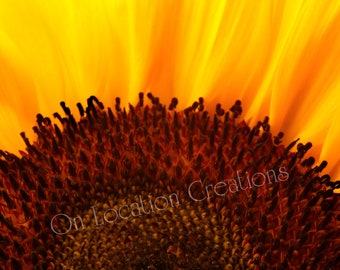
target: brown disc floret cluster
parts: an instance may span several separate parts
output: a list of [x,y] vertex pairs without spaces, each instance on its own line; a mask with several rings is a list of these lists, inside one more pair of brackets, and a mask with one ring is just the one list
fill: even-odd
[[281,142],[283,132],[275,136],[271,133],[268,117],[251,127],[241,119],[242,108],[239,100],[227,111],[218,103],[214,115],[205,110],[203,97],[185,110],[176,111],[178,101],[175,97],[169,106],[163,105],[158,98],[148,93],[148,103],[140,93],[138,105],[122,108],[118,97],[114,109],[107,108],[95,97],[90,97],[86,108],[77,103],[81,120],[76,120],[65,103],[61,103],[65,116],[55,113],[58,124],[39,114],[34,128],[37,138],[33,144],[22,134],[28,149],[20,157],[4,151],[0,151],[0,189],[1,193],[0,238],[0,264],[2,269],[340,269],[340,229],[339,194],[333,192],[339,187],[339,182],[331,181],[330,176],[321,174],[327,162],[315,165],[315,159],[306,155],[312,144],[295,141],[285,147]]

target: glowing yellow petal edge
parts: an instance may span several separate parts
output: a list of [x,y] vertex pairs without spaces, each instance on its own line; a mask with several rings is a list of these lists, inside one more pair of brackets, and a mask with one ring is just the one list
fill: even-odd
[[151,91],[168,103],[173,96],[178,96],[182,109],[202,95],[211,108],[218,101],[228,108],[235,99],[241,99],[245,109],[245,118],[254,122],[269,114],[274,132],[285,131],[286,143],[298,137],[304,142],[311,141],[315,146],[314,155],[330,162],[328,170],[335,177],[340,178],[340,167],[336,149],[340,149],[338,139],[340,127],[336,122],[340,115],[340,27],[340,1],[194,1],[66,1],[0,1],[0,126],[1,134],[0,148],[17,153],[17,148],[24,149],[19,133],[24,130],[33,139],[31,128],[37,112],[49,116],[56,111],[60,111],[59,102],[63,99],[74,111],[76,102],[85,103],[87,97],[95,94],[108,105],[112,105],[115,96],[121,96],[124,104],[136,102],[138,91]]

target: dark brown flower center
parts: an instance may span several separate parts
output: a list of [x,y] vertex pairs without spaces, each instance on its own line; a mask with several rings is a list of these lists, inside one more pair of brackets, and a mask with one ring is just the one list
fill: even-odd
[[190,107],[180,112],[175,110],[178,101],[175,97],[167,108],[158,98],[148,93],[152,105],[145,105],[144,97],[141,93],[139,103],[126,109],[120,107],[120,99],[116,98],[115,111],[106,108],[94,97],[89,98],[86,109],[77,104],[81,117],[77,122],[64,102],[60,103],[66,116],[54,115],[60,122],[60,126],[39,114],[34,129],[38,136],[32,145],[22,132],[28,151],[21,158],[1,150],[0,168],[1,210],[0,223],[2,248],[0,262],[7,269],[173,269],[333,269],[340,263],[339,235],[339,198],[333,191],[339,187],[339,182],[331,182],[329,175],[320,175],[327,162],[314,166],[314,157],[305,157],[312,144],[293,142],[286,147],[281,142],[283,132],[275,136],[270,132],[269,117],[250,128],[241,118],[241,102],[237,101],[227,113],[219,103],[213,116],[205,110],[202,97]]

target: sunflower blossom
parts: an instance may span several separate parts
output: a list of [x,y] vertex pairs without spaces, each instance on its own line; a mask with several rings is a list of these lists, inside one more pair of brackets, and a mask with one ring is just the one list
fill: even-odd
[[[340,149],[338,119],[340,115],[340,3],[336,1],[287,1],[283,2],[215,1],[62,1],[0,2],[0,128],[1,132],[0,151],[0,217],[1,247],[0,266],[5,269],[123,269],[265,269],[272,267],[279,269],[335,269],[339,263],[339,204],[338,199],[340,168],[336,149]],[[54,120],[49,117],[60,104],[65,115],[54,113]],[[37,125],[31,128],[34,117]]]

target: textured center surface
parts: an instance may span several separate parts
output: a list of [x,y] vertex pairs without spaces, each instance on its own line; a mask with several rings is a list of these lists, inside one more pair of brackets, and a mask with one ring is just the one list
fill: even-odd
[[[141,94],[138,106],[130,106],[128,112],[120,108],[119,99],[116,100],[115,114],[111,109],[105,110],[102,104],[92,96],[85,111],[78,105],[82,118],[77,123],[67,107],[61,103],[67,117],[63,118],[56,114],[63,126],[62,130],[48,119],[38,115],[36,131],[39,139],[32,145],[26,140],[28,152],[22,159],[8,153],[2,153],[0,177],[4,211],[1,217],[1,233],[5,248],[2,261],[13,268],[34,265],[38,268],[77,269],[288,269],[335,269],[339,261],[339,195],[332,193],[338,183],[330,182],[330,176],[319,174],[327,162],[315,167],[313,157],[304,157],[312,143],[303,144],[294,142],[285,148],[281,143],[282,133],[276,136],[271,135],[268,118],[251,128],[239,118],[242,111],[239,100],[227,113],[218,104],[214,116],[204,111],[203,98],[182,112],[175,112],[176,98],[168,109],[150,94],[152,105],[145,106]],[[291,152],[296,144],[297,152]]]

